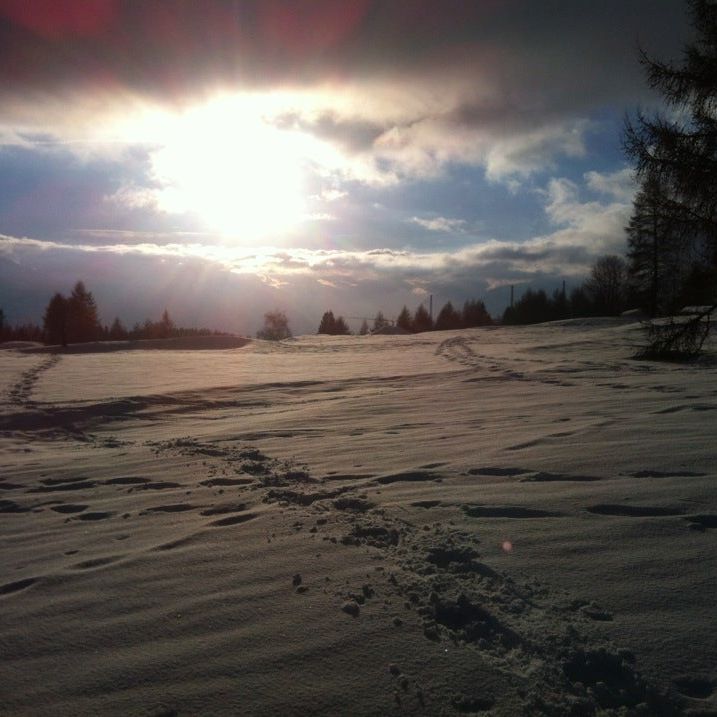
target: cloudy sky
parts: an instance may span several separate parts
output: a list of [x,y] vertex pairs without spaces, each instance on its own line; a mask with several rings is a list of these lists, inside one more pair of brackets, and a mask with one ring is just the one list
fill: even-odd
[[105,323],[119,315],[128,325],[167,308],[179,323],[251,332],[265,310],[284,307],[296,332],[314,331],[325,308],[349,316],[396,315],[404,303],[413,309],[431,293],[435,304],[480,296],[497,316],[508,299],[509,285],[552,288],[579,284],[596,256],[623,251],[634,184],[619,141],[625,112],[654,107],[658,98],[647,88],[638,59],[639,46],[655,57],[679,60],[690,29],[682,0],[202,0],[0,0],[0,306],[11,321],[39,320],[50,296],[82,279],[94,293]]

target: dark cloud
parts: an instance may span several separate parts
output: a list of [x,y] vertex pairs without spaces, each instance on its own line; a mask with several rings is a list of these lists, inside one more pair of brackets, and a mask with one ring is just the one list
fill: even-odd
[[[5,0],[0,6],[0,83],[6,111],[32,93],[61,94],[66,91],[133,92],[171,101],[223,87],[308,84],[387,77],[408,83],[438,77],[449,84],[454,76],[474,78],[477,97],[487,86],[491,94],[504,92],[503,108],[550,105],[568,92],[594,97],[633,87],[640,74],[634,59],[638,41],[652,52],[671,56],[680,50],[686,23],[683,2],[674,0],[646,3],[642,0],[460,0],[281,0],[192,0],[127,2],[118,0]],[[463,110],[464,119],[482,119],[501,110],[479,105]],[[330,132],[336,129],[329,120],[323,128]]]
[[280,129],[294,129],[318,136],[340,145],[350,152],[355,152],[369,149],[378,138],[388,129],[390,125],[351,118],[342,118],[331,112],[323,112],[317,117],[305,117],[297,112],[283,114],[273,120],[273,124]]

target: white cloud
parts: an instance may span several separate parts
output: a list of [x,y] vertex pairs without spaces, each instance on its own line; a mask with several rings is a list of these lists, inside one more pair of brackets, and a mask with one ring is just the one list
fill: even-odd
[[440,216],[429,219],[417,217],[412,217],[409,221],[425,228],[430,231],[452,233],[460,233],[465,229],[466,221],[461,219],[455,219]]
[[486,175],[491,181],[503,182],[513,180],[513,189],[515,177],[525,177],[537,171],[552,167],[558,157],[582,157],[585,153],[584,135],[591,125],[587,120],[580,120],[547,123],[535,129],[524,129],[492,143],[485,156]]
[[631,202],[634,196],[636,189],[634,170],[628,167],[610,173],[600,173],[596,171],[592,171],[585,173],[584,178],[588,188],[597,193],[613,197],[615,199],[624,202]]
[[327,202],[332,202],[347,196],[348,192],[335,189],[330,189],[328,190],[324,190],[319,194],[317,198]]
[[[597,201],[580,201],[580,187],[575,183],[565,178],[554,178],[548,183],[548,188],[544,195],[546,199],[545,212],[553,224],[559,228],[548,237],[557,245],[582,247],[590,254],[594,256],[607,253],[623,253],[625,244],[625,227],[629,219],[631,210],[631,193],[623,192],[621,199],[605,203]],[[594,176],[586,177],[588,188],[595,190],[596,182],[600,183]],[[615,190],[602,192],[616,197],[620,194]],[[605,186],[616,187],[616,183],[609,183]]]
[[158,204],[158,199],[156,191],[145,187],[141,187],[134,185],[125,185],[112,194],[104,197],[105,201],[125,206],[133,209],[149,207],[152,208],[157,208]]

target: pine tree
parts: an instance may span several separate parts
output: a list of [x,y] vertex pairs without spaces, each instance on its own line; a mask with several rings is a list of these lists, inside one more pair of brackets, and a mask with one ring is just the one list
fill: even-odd
[[666,208],[659,180],[655,177],[646,177],[634,200],[632,216],[626,229],[628,238],[628,272],[631,294],[651,316],[673,308],[683,272],[683,264],[680,255],[685,248],[686,240],[679,235],[680,225],[672,221],[672,216]]
[[552,320],[560,320],[569,318],[570,310],[565,290],[564,289],[555,289],[552,295],[551,300]]
[[351,332],[343,316],[339,316],[335,322],[333,334],[337,335],[350,335]]
[[[670,110],[669,116],[659,114],[649,118],[639,111],[634,121],[627,121],[624,138],[625,151],[635,161],[638,178],[642,181],[644,191],[648,181],[658,180],[661,188],[660,203],[662,212],[669,217],[674,226],[680,225],[673,238],[691,237],[698,262],[715,270],[717,266],[717,80],[717,4],[712,0],[689,0],[688,4],[697,38],[685,48],[683,64],[679,66],[654,60],[643,53],[641,58],[650,86],[661,93]],[[713,283],[709,298],[714,299],[715,287]]]
[[58,292],[52,298],[46,308],[43,320],[43,328],[44,340],[46,344],[67,346],[68,340],[68,324],[69,302],[62,294]]
[[570,294],[569,301],[569,310],[572,317],[585,317],[593,315],[595,313],[593,305],[586,291],[584,286],[574,287]]
[[171,337],[176,328],[175,324],[168,314],[168,310],[165,308],[158,326],[158,334],[159,338],[167,338]]
[[374,319],[373,331],[375,332],[389,326],[390,322],[386,319],[381,311],[378,311]]
[[317,334],[326,334],[330,335],[335,333],[336,320],[332,311],[330,309],[324,313],[320,322]]
[[462,321],[462,326],[466,328],[482,326],[491,324],[492,320],[486,309],[483,301],[477,300],[469,300],[464,303],[461,319]]
[[94,298],[91,292],[87,291],[83,282],[78,280],[68,300],[68,318],[67,327],[68,331],[67,342],[73,343],[93,341],[98,338],[101,330]]
[[543,289],[535,290],[529,288],[514,305],[513,307],[507,307],[503,316],[503,324],[528,324],[539,323],[550,320],[551,316],[551,309],[550,300]]
[[413,331],[417,333],[433,330],[433,323],[428,312],[422,304],[420,304],[415,313],[413,321]]
[[436,320],[435,327],[436,330],[446,330],[459,329],[462,325],[461,313],[457,312],[449,300],[442,308],[439,313]]
[[369,327],[367,322],[365,318],[362,323],[359,331],[359,335],[364,336],[368,334],[369,332]]
[[412,331],[413,321],[409,309],[404,305],[396,321],[397,326],[407,331]]
[[114,341],[127,339],[128,333],[126,329],[119,318],[116,317],[113,322],[109,330],[108,335],[109,340],[113,340]]

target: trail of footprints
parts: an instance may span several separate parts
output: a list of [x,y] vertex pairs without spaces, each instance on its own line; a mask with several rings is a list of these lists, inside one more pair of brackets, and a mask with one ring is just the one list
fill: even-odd
[[520,371],[506,368],[500,365],[493,359],[476,353],[471,346],[471,341],[463,336],[454,336],[446,339],[440,343],[436,349],[435,354],[448,360],[470,368],[475,368],[479,367],[489,372],[488,375],[469,378],[465,382],[476,382],[490,380],[532,381],[550,385],[567,386],[575,385],[569,381],[533,373],[529,375]]
[[[445,521],[420,526],[393,515],[371,502],[366,493],[354,493],[363,487],[384,485],[401,480],[441,480],[440,475],[424,468],[387,476],[355,476],[364,483],[352,489],[325,489],[326,481],[306,481],[290,490],[268,492],[266,499],[280,501],[299,516],[293,527],[333,543],[368,551],[396,567],[388,572],[382,564],[362,582],[337,586],[333,591],[337,606],[350,619],[361,619],[364,611],[386,615],[391,630],[419,627],[428,641],[451,643],[455,649],[474,650],[517,676],[531,675],[523,681],[525,714],[592,714],[598,710],[639,708],[642,713],[674,713],[685,701],[711,692],[713,685],[708,681],[676,685],[659,693],[640,676],[633,653],[590,641],[588,624],[613,620],[612,614],[596,603],[553,594],[539,583],[520,584],[482,562],[478,540],[474,532],[466,533],[447,526]],[[428,696],[423,693],[421,676],[408,673],[400,664],[391,663],[388,670],[395,679],[394,701],[406,709],[423,708]],[[477,687],[453,696],[452,705],[457,712],[476,712],[493,709],[497,700]],[[484,518],[532,518],[556,516],[516,507],[462,506],[467,515]],[[297,595],[327,587],[306,582],[298,572],[291,582]],[[417,501],[413,506],[428,509],[449,505],[438,500]],[[500,469],[502,475],[525,475],[529,471]],[[490,475],[500,470],[487,468],[472,475]],[[554,480],[569,480],[568,476],[555,476]]]
[[[588,624],[614,619],[611,613],[598,604],[553,593],[537,582],[520,584],[482,562],[476,532],[462,532],[443,521],[418,525],[389,513],[372,502],[365,491],[401,482],[438,482],[450,477],[437,462],[413,470],[380,475],[335,473],[318,480],[307,469],[269,458],[255,448],[219,448],[186,438],[152,445],[156,452],[208,457],[207,477],[198,484],[222,496],[225,489],[239,492],[238,496],[210,503],[170,502],[145,508],[138,517],[194,512],[208,519],[204,526],[209,529],[238,526],[259,516],[244,497],[248,490],[264,503],[278,503],[285,516],[297,515],[291,529],[347,548],[367,550],[395,567],[387,571],[382,565],[360,585],[322,586],[324,592],[333,590],[337,607],[350,619],[360,619],[365,609],[387,615],[390,630],[416,626],[430,642],[448,642],[460,649],[473,650],[519,675],[531,675],[523,686],[525,712],[591,714],[595,709],[634,708],[657,712],[681,709],[685,701],[712,695],[715,685],[706,678],[694,677],[676,680],[670,691],[660,693],[645,682],[637,670],[633,654],[590,642]],[[155,481],[139,476],[122,476],[99,482],[83,477],[47,478],[31,488],[0,480],[0,490],[13,494],[21,492],[35,500],[50,496],[50,502],[29,504],[8,499],[0,500],[0,513],[20,513],[48,508],[66,522],[118,519],[116,512],[93,510],[86,494],[101,485],[125,491],[172,491],[173,496],[188,486],[171,481]],[[684,515],[678,508],[603,503],[584,507],[596,520],[614,517],[683,519],[696,530],[717,529],[717,514]],[[421,509],[461,509],[466,517],[481,520],[561,519],[565,514],[517,505],[454,504],[440,500],[422,500],[411,505]],[[527,483],[600,481],[600,477],[542,472],[515,467],[485,466],[468,470],[465,475],[481,478],[505,478]],[[408,675],[399,664],[389,667],[396,683],[394,698],[402,707],[423,707],[425,700],[419,676]],[[496,701],[490,694],[466,691],[452,698],[456,712],[491,710]],[[81,571],[102,568],[125,558],[125,553],[78,561],[68,568]],[[41,578],[30,577],[0,585],[0,599],[9,598],[33,587]],[[181,548],[197,538],[197,532],[150,548],[160,552]],[[701,475],[647,470],[632,474],[635,479]],[[290,586],[299,596],[318,588],[296,574]],[[62,502],[63,495],[80,495],[82,500]]]
[[17,405],[31,405],[30,396],[35,385],[42,374],[53,367],[59,362],[61,357],[58,355],[51,355],[41,363],[23,372],[19,380],[8,390],[8,400],[10,404]]

